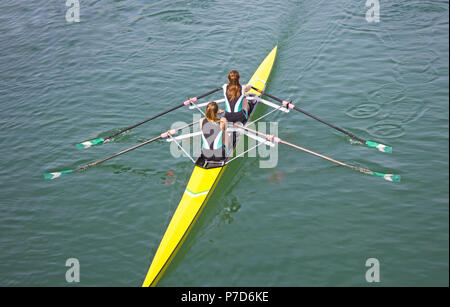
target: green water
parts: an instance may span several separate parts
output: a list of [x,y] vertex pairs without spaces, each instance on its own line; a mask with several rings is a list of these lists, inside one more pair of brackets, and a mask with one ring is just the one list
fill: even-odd
[[[280,147],[277,168],[263,169],[256,158],[247,158],[240,172],[210,204],[159,285],[165,286],[449,286],[449,1],[380,1],[380,23],[367,23],[365,0],[319,1],[80,1],[80,23],[67,23],[65,1],[18,1],[0,2],[0,274],[0,286],[67,286],[65,260],[76,257],[80,263],[80,286],[139,286],[187,183],[193,167],[188,158],[172,158],[168,145],[162,142],[151,144],[81,173],[75,173],[53,180],[44,180],[42,173],[74,168],[122,150],[161,133],[174,121],[192,122],[192,112],[182,109],[135,129],[105,145],[82,151],[74,145],[85,139],[106,136],[225,83],[228,70],[238,69],[245,82],[268,52],[278,43],[279,50],[268,90],[283,99],[293,99],[299,107],[357,135],[394,146],[390,155],[354,143],[347,137],[299,113],[273,114],[266,119],[278,123],[279,137],[350,164],[402,175],[402,183],[395,184],[350,170],[288,147]],[[367,284],[365,261],[376,257],[380,264],[380,284]]]

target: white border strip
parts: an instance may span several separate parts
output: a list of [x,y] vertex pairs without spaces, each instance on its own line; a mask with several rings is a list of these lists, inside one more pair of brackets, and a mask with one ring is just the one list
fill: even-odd
[[188,194],[189,196],[193,198],[196,197],[208,194],[210,190],[199,193],[194,194],[194,193],[191,192],[186,189],[184,193]]

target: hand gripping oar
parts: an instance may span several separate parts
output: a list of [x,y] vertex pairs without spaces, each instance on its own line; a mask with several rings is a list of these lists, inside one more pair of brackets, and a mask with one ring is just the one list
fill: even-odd
[[277,137],[272,135],[268,135],[258,131],[248,128],[244,126],[239,127],[245,129],[253,133],[263,135],[268,141],[276,143],[281,143],[308,153],[324,159],[342,166],[348,167],[362,173],[374,176],[383,178],[388,181],[393,182],[401,182],[401,175],[387,174],[372,171],[368,169],[347,164],[331,158],[312,151],[294,144],[288,142]]
[[281,103],[284,107],[289,109],[293,109],[302,113],[339,131],[357,140],[365,145],[370,148],[375,148],[382,152],[388,153],[392,153],[392,147],[376,142],[367,140],[357,136],[345,130],[323,120],[297,107],[290,101],[282,100],[267,93],[254,87],[252,88],[260,93],[277,101]]
[[175,134],[180,130],[184,129],[193,125],[200,121],[197,121],[182,127],[176,129],[172,129],[162,133],[158,136],[148,140],[144,142],[122,151],[100,160],[84,165],[72,170],[68,170],[57,172],[47,173],[43,174],[45,179],[56,179],[62,175],[67,174],[78,171],[81,171],[94,166],[121,155],[153,142],[157,140],[166,138]]
[[217,88],[197,97],[191,98],[187,100],[181,104],[165,111],[152,117],[145,120],[123,129],[111,135],[104,138],[99,138],[85,141],[77,144],[77,147],[84,148],[88,148],[92,146],[99,145],[103,144],[105,141],[125,132],[134,128],[150,121],[166,114],[180,108],[184,106],[188,106],[192,104],[198,100],[202,98],[212,94],[222,89],[223,88]]

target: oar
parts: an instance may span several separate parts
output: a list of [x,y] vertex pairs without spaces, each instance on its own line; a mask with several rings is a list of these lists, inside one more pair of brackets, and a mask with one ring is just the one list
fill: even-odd
[[99,145],[103,144],[105,141],[134,128],[150,121],[166,114],[182,107],[190,105],[202,98],[212,94],[222,89],[223,88],[218,88],[196,97],[187,100],[181,104],[165,111],[152,117],[145,120],[123,129],[111,135],[104,138],[99,138],[85,141],[77,144],[77,147],[84,148],[88,148],[92,146]]
[[249,128],[244,126],[238,126],[249,131],[253,133],[262,135],[269,141],[277,143],[281,143],[289,146],[303,151],[316,156],[337,164],[343,166],[356,170],[362,173],[374,176],[383,178],[388,181],[393,182],[401,182],[401,175],[387,174],[371,171],[371,170],[351,165],[347,164],[318,153],[312,151],[294,144],[288,142],[277,137],[272,135],[268,135],[258,131]]
[[177,129],[167,130],[169,131],[164,132],[160,135],[144,142],[134,146],[100,160],[84,165],[72,170],[68,170],[57,172],[47,173],[43,174],[45,179],[56,179],[62,175],[67,174],[78,171],[81,171],[94,166],[121,155],[153,142],[158,140],[166,138],[175,134],[180,130],[184,129],[193,125],[200,121],[197,121]]
[[255,90],[264,95],[273,99],[279,102],[286,108],[293,109],[302,113],[339,131],[357,140],[365,145],[370,148],[375,148],[382,152],[388,153],[392,153],[392,147],[387,145],[382,144],[377,142],[364,139],[353,134],[345,130],[334,125],[319,118],[297,107],[290,101],[286,101],[276,97],[254,87],[251,87]]

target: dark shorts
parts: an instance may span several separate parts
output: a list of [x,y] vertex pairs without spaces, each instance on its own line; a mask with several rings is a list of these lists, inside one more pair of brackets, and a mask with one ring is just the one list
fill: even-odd
[[224,161],[226,158],[226,149],[224,145],[222,148],[214,150],[206,149],[202,148],[202,152],[201,152],[204,159],[210,161]]
[[224,115],[228,122],[238,122],[245,123],[247,119],[246,112],[245,110],[241,110],[240,112],[235,113],[231,113],[225,112],[225,115]]

